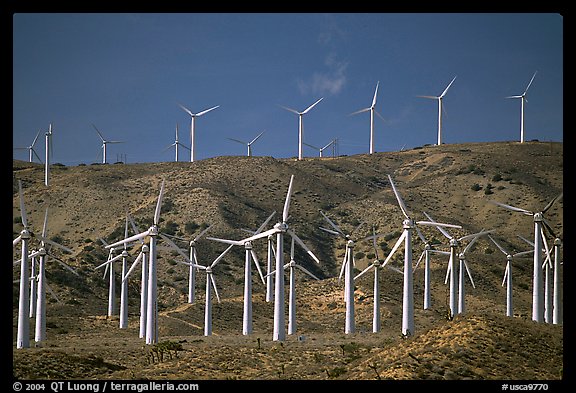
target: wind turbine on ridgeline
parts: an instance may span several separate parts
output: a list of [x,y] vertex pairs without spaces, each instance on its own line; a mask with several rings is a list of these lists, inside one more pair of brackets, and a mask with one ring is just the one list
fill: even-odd
[[524,111],[525,103],[527,102],[526,95],[526,94],[534,79],[537,72],[536,70],[531,79],[524,92],[520,95],[508,96],[504,98],[515,99],[521,99],[521,108],[520,129],[520,141],[522,144],[525,140],[524,135]]
[[322,158],[324,150],[326,149],[335,143],[335,140],[333,140],[323,147],[320,148],[304,142],[302,143],[305,145],[319,151],[319,157]]
[[432,99],[434,99],[438,101],[438,134],[437,145],[441,145],[442,143],[442,117],[443,109],[442,100],[446,94],[448,90],[456,78],[456,75],[453,79],[439,96],[430,96],[420,95],[417,97]]
[[162,152],[163,152],[174,146],[175,150],[175,162],[179,162],[179,148],[180,146],[188,150],[191,150],[188,147],[180,142],[179,141],[178,128],[178,124],[176,124],[175,131],[175,142],[165,148]]
[[[46,340],[46,291],[47,287],[45,271],[45,267],[49,256],[55,260],[63,267],[77,276],[79,276],[77,272],[52,253],[47,250],[47,234],[48,208],[46,208],[44,222],[41,239],[41,245],[39,250],[29,255],[30,258],[39,257],[38,273],[37,271],[36,275],[37,284],[38,282],[35,316],[35,342],[40,342]],[[72,254],[72,250],[55,242],[50,242],[50,244],[65,251]]]
[[50,122],[48,131],[45,134],[45,186],[49,186],[50,174],[50,158],[53,154],[52,139],[52,124]]
[[304,130],[303,121],[303,116],[307,113],[324,98],[322,97],[314,103],[305,109],[304,111],[300,112],[294,109],[283,106],[280,106],[283,108],[298,115],[299,117],[299,129],[298,136],[299,140],[298,147],[298,160],[303,160],[303,134]]
[[488,235],[489,238],[506,257],[507,261],[502,282],[502,287],[506,282],[506,314],[509,318],[513,316],[513,286],[512,263],[513,259],[521,256],[533,253],[533,250],[522,251],[513,254],[503,248],[503,246],[495,240],[492,236]]
[[543,216],[554,204],[554,203],[562,198],[563,194],[562,192],[555,197],[540,211],[531,211],[494,201],[490,202],[506,209],[533,217],[534,225],[534,253],[533,276],[532,320],[538,322],[542,322],[544,315],[544,308],[542,272],[542,246],[543,226],[547,227],[548,230],[553,233],[552,229]]
[[353,267],[355,264],[353,252],[355,244],[353,237],[353,235],[363,223],[362,222],[348,234],[344,233],[337,224],[332,221],[324,212],[320,211],[320,213],[323,217],[333,229],[318,227],[323,231],[340,237],[345,240],[345,254],[341,269],[340,271],[339,280],[344,272],[345,287],[344,288],[344,300],[346,304],[345,330],[345,334],[350,334],[355,332],[355,321],[354,298],[354,284]]
[[403,305],[402,328],[402,335],[407,336],[414,335],[414,306],[413,277],[412,254],[412,248],[411,233],[414,229],[423,240],[423,236],[417,226],[421,225],[441,227],[462,228],[458,225],[439,223],[428,221],[414,221],[409,215],[405,204],[396,188],[391,176],[388,176],[389,181],[404,217],[402,224],[403,228],[403,232],[396,244],[395,249],[403,239],[405,243],[404,256],[404,267],[403,272],[404,276],[403,285]]
[[[302,266],[296,263],[294,257],[294,245],[295,241],[293,237],[291,240],[290,259],[289,263],[288,263],[283,266],[283,269],[289,269],[290,273],[289,280],[290,284],[289,301],[289,309],[288,314],[289,318],[288,327],[288,334],[290,335],[295,334],[296,330],[296,301],[295,278],[295,270],[298,269],[314,279],[319,281],[319,278]],[[274,270],[267,275],[272,275],[276,272]]]
[[288,225],[290,201],[292,194],[294,175],[291,175],[290,181],[282,215],[282,221],[275,224],[273,228],[242,240],[241,242],[244,243],[273,235],[276,235],[276,255],[274,297],[274,322],[273,341],[284,341],[286,333],[285,318],[285,308],[284,273],[284,259],[283,246],[284,234],[288,234],[306,251],[308,255],[318,263],[321,263],[314,254]]
[[146,315],[147,319],[146,330],[146,344],[156,344],[159,338],[158,329],[158,313],[157,280],[157,237],[162,238],[168,245],[182,256],[185,262],[181,261],[176,261],[189,266],[192,264],[188,258],[165,234],[161,232],[159,228],[161,207],[164,193],[165,180],[162,180],[160,191],[155,210],[152,224],[148,230],[115,243],[106,246],[107,249],[113,248],[123,244],[132,242],[140,239],[149,238],[149,265],[147,309]]
[[105,139],[101,133],[94,124],[92,124],[95,130],[102,141],[102,163],[105,164],[107,163],[107,145],[109,144],[113,144],[124,143],[123,141],[107,140]]
[[235,142],[242,144],[247,146],[247,156],[250,157],[252,156],[252,144],[262,136],[265,131],[263,131],[259,134],[249,142],[247,142],[232,138],[226,138],[228,139]]
[[190,149],[190,162],[194,162],[195,158],[195,122],[196,118],[201,116],[219,107],[219,105],[210,108],[197,113],[193,113],[187,108],[180,104],[178,105],[191,116],[191,121],[190,136],[191,140]]
[[384,120],[381,115],[377,112],[375,108],[379,83],[378,80],[375,90],[372,103],[370,107],[364,108],[350,114],[353,115],[365,112],[370,111],[370,135],[369,154],[373,154],[375,152],[374,147],[374,115],[377,114]]
[[34,146],[40,134],[41,130],[37,133],[37,134],[33,141],[31,145],[26,147],[17,147],[13,149],[18,150],[28,150],[29,154],[29,162],[33,162],[34,155],[37,158],[41,164],[42,162],[41,158],[38,155],[34,148]]

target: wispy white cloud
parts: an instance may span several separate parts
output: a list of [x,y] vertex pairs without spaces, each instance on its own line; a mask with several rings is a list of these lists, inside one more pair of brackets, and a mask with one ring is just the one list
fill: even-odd
[[306,95],[310,94],[326,96],[327,95],[337,95],[344,87],[347,81],[346,71],[348,64],[347,62],[337,60],[335,55],[332,53],[326,57],[324,64],[327,69],[324,71],[315,71],[310,78],[306,80],[300,79],[297,82],[301,94]]

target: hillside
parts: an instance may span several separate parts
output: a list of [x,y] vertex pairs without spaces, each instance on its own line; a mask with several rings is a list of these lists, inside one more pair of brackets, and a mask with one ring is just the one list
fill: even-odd
[[[467,260],[476,285],[474,289],[467,280],[467,313],[447,321],[446,258],[432,257],[432,309],[423,311],[423,266],[414,271],[416,333],[406,340],[401,336],[402,276],[388,269],[381,276],[382,332],[372,333],[372,273],[355,281],[356,334],[344,335],[343,283],[337,281],[344,252],[344,241],[317,228],[327,225],[318,210],[322,210],[347,233],[357,227],[358,240],[373,233],[372,227],[383,236],[378,239],[379,256],[387,255],[401,233],[403,217],[387,177],[390,173],[410,213],[420,221],[425,211],[438,221],[461,225],[463,230],[449,229],[455,237],[495,228],[494,236],[507,249],[516,252],[530,248],[518,235],[533,240],[533,218],[490,204],[490,199],[536,212],[563,191],[563,144],[501,142],[428,146],[402,151],[334,158],[276,159],[269,157],[218,157],[194,162],[94,165],[71,167],[53,165],[50,188],[43,186],[43,165],[13,161],[13,239],[21,230],[17,180],[22,180],[29,225],[33,231],[41,232],[45,209],[49,207],[48,236],[74,250],[72,254],[57,254],[78,271],[79,278],[53,262],[47,265],[47,280],[61,302],[48,296],[47,340],[42,347],[13,351],[13,374],[19,378],[65,378],[305,379],[561,379],[563,367],[563,325],[538,324],[531,321],[532,258],[513,260],[515,318],[505,317],[505,288],[501,286],[506,260],[504,255],[487,239],[478,240]],[[222,303],[213,303],[213,337],[203,337],[204,283],[199,275],[195,304],[187,304],[187,267],[177,264],[178,254],[159,251],[158,282],[161,339],[184,340],[185,351],[176,359],[148,365],[138,336],[139,274],[130,279],[130,328],[119,330],[117,317],[107,318],[107,282],[96,268],[108,256],[99,239],[112,242],[122,239],[127,210],[142,231],[151,224],[162,178],[166,183],[161,215],[161,230],[190,240],[210,224],[209,236],[238,240],[248,235],[242,228],[256,230],[273,211],[277,212],[268,229],[281,215],[290,177],[294,174],[294,190],[290,210],[290,226],[320,259],[319,265],[297,246],[295,259],[320,278],[319,282],[299,274],[296,283],[298,332],[302,340],[290,336],[284,345],[271,341],[273,304],[264,301],[264,287],[253,268],[254,335],[242,336],[243,248],[235,247],[217,267],[214,273]],[[375,255],[370,241],[357,241],[354,250],[357,273],[371,263]],[[224,244],[202,239],[197,248],[201,264],[207,265],[225,249]],[[563,202],[561,198],[545,215],[555,233],[563,238]],[[446,249],[446,238],[434,227],[421,228],[424,236],[440,249]],[[18,286],[13,283],[13,343],[16,337]],[[255,242],[256,252],[265,269],[266,241]],[[413,235],[413,258],[416,262],[424,247],[419,238]],[[403,252],[400,248],[389,265],[402,267]],[[14,260],[19,257],[20,247],[14,247]],[[39,370],[52,369],[53,374],[42,375]],[[19,274],[19,265],[13,268],[14,280]],[[186,251],[188,242],[177,242]],[[99,367],[80,367],[97,362]]]

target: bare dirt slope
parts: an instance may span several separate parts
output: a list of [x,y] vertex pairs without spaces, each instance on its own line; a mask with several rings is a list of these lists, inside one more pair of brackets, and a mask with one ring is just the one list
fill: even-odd
[[[21,230],[17,180],[22,180],[30,229],[41,233],[46,206],[49,210],[48,236],[74,250],[72,254],[55,253],[79,272],[79,278],[52,261],[47,264],[47,280],[60,302],[47,295],[47,340],[38,348],[15,350],[19,285],[13,283],[13,376],[23,379],[302,379],[306,380],[369,379],[429,380],[438,379],[479,379],[558,380],[563,379],[563,325],[531,322],[532,258],[513,260],[515,317],[506,317],[506,292],[501,285],[507,258],[487,239],[479,240],[467,258],[475,286],[467,281],[466,314],[447,320],[446,257],[433,256],[431,267],[432,309],[423,310],[424,273],[422,262],[414,272],[415,332],[409,339],[401,336],[402,300],[402,275],[386,269],[381,276],[382,331],[372,334],[372,272],[355,281],[356,334],[344,335],[345,307],[342,282],[338,280],[345,242],[317,228],[328,225],[318,211],[322,210],[347,233],[358,227],[355,237],[361,239],[375,231],[384,235],[377,240],[379,257],[387,256],[401,234],[403,217],[387,177],[390,173],[412,217],[425,220],[424,210],[436,220],[461,225],[463,229],[449,230],[455,237],[493,228],[496,239],[513,253],[530,248],[518,235],[534,240],[532,217],[493,205],[492,200],[538,212],[563,190],[563,144],[501,142],[428,146],[405,151],[299,161],[266,157],[219,157],[191,163],[116,164],[69,167],[53,165],[50,188],[44,187],[42,165],[13,161],[13,239]],[[159,250],[158,281],[160,340],[180,342],[182,350],[152,364],[148,347],[138,336],[140,269],[129,280],[129,329],[118,329],[118,317],[106,318],[108,282],[95,267],[105,261],[108,254],[99,238],[111,243],[124,237],[125,214],[128,210],[142,231],[150,226],[162,178],[167,182],[161,216],[161,230],[189,240],[210,224],[209,236],[239,240],[247,235],[241,228],[255,230],[275,210],[269,229],[281,214],[291,174],[295,176],[289,224],[320,259],[320,266],[298,247],[294,258],[320,278],[319,282],[299,274],[296,282],[298,334],[281,343],[272,340],[273,304],[264,300],[265,287],[253,268],[254,334],[242,336],[242,304],[244,249],[236,246],[214,270],[222,303],[213,302],[213,336],[204,337],[204,275],[199,271],[195,304],[187,304],[188,268],[178,263],[178,254]],[[354,249],[356,274],[375,259],[371,241],[357,241]],[[223,244],[203,239],[198,244],[199,263],[207,265],[226,248]],[[558,200],[545,216],[554,232],[563,239],[563,199]],[[446,249],[447,239],[433,227],[422,228],[423,235],[439,249]],[[414,266],[423,251],[422,240],[413,235]],[[265,269],[266,241],[255,242],[255,249]],[[391,266],[402,268],[403,248],[389,261]],[[13,279],[19,277],[19,265],[13,266]],[[187,242],[176,241],[187,253]],[[19,258],[20,246],[16,246],[13,257]],[[139,254],[136,245],[130,255]]]

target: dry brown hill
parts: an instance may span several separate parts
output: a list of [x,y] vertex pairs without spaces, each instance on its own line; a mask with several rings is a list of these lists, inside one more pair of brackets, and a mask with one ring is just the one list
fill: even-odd
[[[435,256],[432,265],[432,310],[422,310],[423,270],[420,266],[414,274],[416,334],[408,339],[401,338],[402,276],[389,269],[382,276],[382,333],[371,333],[372,307],[372,277],[371,273],[355,282],[356,334],[344,335],[343,285],[337,278],[344,253],[344,242],[318,229],[326,224],[318,210],[323,211],[347,232],[361,224],[358,237],[368,236],[374,225],[378,233],[386,234],[378,240],[380,256],[387,254],[401,233],[402,215],[387,178],[390,173],[413,218],[424,219],[423,210],[439,221],[462,225],[463,229],[449,231],[458,236],[495,228],[495,238],[512,252],[529,249],[517,235],[533,240],[533,218],[492,205],[490,199],[537,212],[563,190],[563,143],[501,142],[427,146],[404,151],[334,158],[276,159],[269,157],[218,157],[195,162],[95,165],[71,167],[53,165],[50,188],[43,186],[43,166],[19,161],[13,162],[13,238],[21,231],[17,180],[22,180],[29,222],[33,231],[41,232],[45,207],[49,207],[48,236],[75,250],[72,255],[58,254],[79,272],[79,278],[51,263],[47,268],[47,279],[62,303],[48,297],[47,340],[42,347],[14,351],[13,374],[19,378],[64,378],[305,379],[561,379],[563,367],[563,326],[531,322],[532,259],[524,258],[513,261],[515,318],[505,317],[505,289],[501,285],[506,258],[490,241],[479,240],[468,259],[476,287],[467,287],[467,313],[449,322],[446,318],[447,289],[444,282],[447,261]],[[254,335],[242,336],[242,300],[244,249],[235,248],[214,271],[223,303],[213,303],[213,337],[203,337],[204,284],[200,273],[195,304],[187,304],[187,268],[177,263],[177,254],[159,251],[160,339],[186,340],[180,357],[149,365],[138,337],[139,275],[130,280],[130,328],[119,330],[117,318],[106,318],[108,284],[94,268],[106,260],[107,252],[98,239],[114,242],[123,237],[126,210],[132,214],[141,230],[150,226],[162,178],[167,182],[161,217],[163,230],[190,239],[208,225],[213,225],[207,235],[238,240],[247,236],[241,228],[256,229],[275,210],[280,216],[291,174],[295,176],[289,224],[321,260],[319,266],[298,248],[295,257],[322,280],[298,277],[298,331],[302,340],[290,336],[284,345],[271,341],[273,305],[264,301],[264,287],[254,271]],[[225,248],[222,244],[204,239],[197,245],[201,264],[208,264]],[[374,257],[371,242],[363,241],[355,245],[356,270],[361,271]],[[554,231],[563,238],[563,202],[561,198],[545,215]],[[422,232],[440,248],[447,244],[443,235],[434,228],[424,228]],[[14,341],[17,318],[18,285],[13,285]],[[421,255],[423,242],[413,236],[414,261]],[[261,262],[266,260],[266,243],[255,243]],[[400,267],[403,259],[401,249],[390,265]],[[15,260],[20,248],[14,247]],[[14,278],[20,273],[15,265]]]

